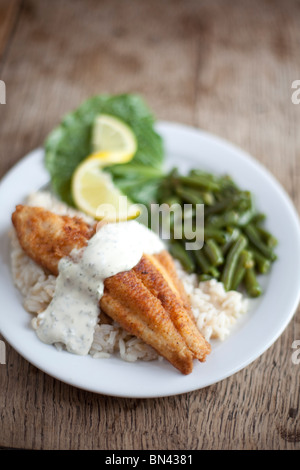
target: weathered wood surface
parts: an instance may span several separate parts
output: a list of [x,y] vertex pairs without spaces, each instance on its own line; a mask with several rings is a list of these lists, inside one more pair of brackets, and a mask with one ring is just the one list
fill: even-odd
[[[76,107],[82,100],[96,93],[134,91],[143,95],[158,118],[198,126],[221,136],[244,148],[265,165],[283,185],[300,211],[300,106],[291,102],[291,83],[300,77],[299,47],[300,43],[300,3],[296,1],[182,1],[178,0],[126,1],[35,0],[11,1],[0,0],[0,79],[5,81],[7,89],[7,104],[0,106],[0,176],[4,175],[24,154],[43,143],[44,138],[65,112]],[[1,416],[0,447],[37,449],[300,449],[299,394],[299,366],[291,362],[292,342],[300,337],[299,315],[295,315],[281,337],[256,361],[235,375],[205,389],[170,398],[150,399],[119,399],[98,395],[73,388],[48,376],[31,365],[6,344],[6,365],[0,365],[0,410]]]
[[18,16],[20,10],[21,0],[1,0],[0,5],[0,56],[3,62],[3,56],[8,48],[10,43],[10,39],[14,33],[14,28],[16,27]]

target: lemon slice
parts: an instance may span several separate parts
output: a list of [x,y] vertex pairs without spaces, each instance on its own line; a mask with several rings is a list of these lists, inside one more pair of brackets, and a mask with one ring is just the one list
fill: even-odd
[[102,114],[95,119],[92,131],[92,147],[93,151],[92,156],[99,158],[103,161],[103,157],[109,163],[125,163],[131,160],[137,151],[137,139],[131,128],[121,120],[113,116]]
[[140,210],[137,205],[131,203],[127,197],[123,195],[113,183],[111,176],[103,171],[99,159],[92,156],[86,159],[78,166],[73,175],[71,188],[74,201],[77,207],[84,212],[98,220],[104,219],[109,222],[123,221],[133,219],[140,215]]

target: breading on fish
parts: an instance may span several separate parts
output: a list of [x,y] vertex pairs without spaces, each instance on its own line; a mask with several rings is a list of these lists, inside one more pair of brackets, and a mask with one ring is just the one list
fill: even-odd
[[120,273],[105,280],[104,285],[104,293],[100,301],[100,308],[117,322],[126,330],[142,339],[170,362],[184,374],[188,374],[192,371],[194,358],[204,362],[210,351],[210,346],[199,331],[185,307],[184,302],[174,287],[168,284],[169,275],[165,276],[165,268],[151,255],[144,254],[141,260],[132,270]]
[[185,308],[189,311],[192,319],[194,320],[194,317],[191,311],[190,301],[182,283],[178,276],[174,261],[170,253],[166,250],[161,252],[153,255],[154,260],[151,261],[157,260],[160,264],[160,269],[167,280],[169,285],[176,294],[180,296]]
[[[141,260],[133,269],[144,285],[155,298],[157,298],[173,323],[178,332],[180,333],[186,344],[195,357],[203,362],[210,350],[210,346],[206,341],[200,332],[195,323],[191,318],[180,295],[177,290],[170,285],[170,276],[166,275],[165,271],[158,261],[152,255],[144,254]],[[151,309],[150,303],[148,308]]]
[[140,338],[146,343],[150,345],[161,355],[184,374],[190,374],[193,368],[193,355],[187,346],[184,340],[171,320],[168,313],[164,308],[158,298],[153,295],[138,276],[134,269],[129,271],[120,273],[105,280],[105,287],[104,294],[100,301],[100,306],[103,311],[117,322],[127,331],[131,334]]
[[86,246],[87,242],[95,233],[95,228],[91,227],[79,217],[61,216],[40,207],[34,207],[23,205],[18,205],[15,211],[12,215],[12,220],[20,244],[23,249],[30,258],[54,275],[58,275],[58,263],[61,258],[69,255],[74,248],[78,249]]
[[[144,254],[138,264],[129,271],[121,272],[104,280],[104,292],[100,299],[100,308],[103,313],[106,322],[111,319],[117,322],[129,333],[138,337],[152,347],[175,367],[184,374],[192,373],[194,358],[204,362],[210,351],[210,345],[204,338],[197,327],[192,313],[188,297],[177,274],[173,258],[167,251],[163,249],[160,253],[152,255]],[[19,242],[25,253],[37,263],[54,275],[59,275],[58,264],[60,259],[69,255],[74,248],[79,249],[87,245],[88,241],[95,233],[95,229],[78,217],[74,217],[57,215],[42,208],[18,205],[12,216],[12,220]]]

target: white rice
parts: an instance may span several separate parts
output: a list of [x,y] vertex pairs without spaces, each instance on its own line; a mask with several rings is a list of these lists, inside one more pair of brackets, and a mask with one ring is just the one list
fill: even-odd
[[[214,280],[198,283],[196,274],[188,274],[184,271],[179,262],[176,261],[177,272],[183,283],[189,297],[198,328],[208,341],[212,339],[224,340],[229,334],[237,319],[247,311],[247,301],[241,293],[235,291],[225,292],[223,284]],[[13,229],[11,235],[11,266],[14,283],[23,295],[23,305],[28,312],[36,315],[44,310],[51,301],[54,293],[56,280],[55,276],[48,274],[39,266],[27,256],[20,246]],[[155,351],[141,340],[129,334],[116,323],[108,324],[100,322],[95,329],[94,340],[89,353],[95,358],[105,358],[115,354],[125,361],[134,361],[141,360],[148,361],[160,358]],[[71,208],[57,200],[51,193],[41,191],[30,195],[26,201],[28,205],[43,207],[58,214],[79,215],[89,223],[94,223],[93,219]],[[35,325],[35,317],[31,324]]]
[[224,340],[230,333],[232,327],[240,316],[244,314],[248,309],[248,301],[240,292],[234,291],[226,292],[222,283],[214,279],[203,282],[198,282],[196,274],[187,274],[183,269],[179,263],[175,261],[177,272],[180,278],[188,295],[196,322],[199,329],[207,340],[214,339]]

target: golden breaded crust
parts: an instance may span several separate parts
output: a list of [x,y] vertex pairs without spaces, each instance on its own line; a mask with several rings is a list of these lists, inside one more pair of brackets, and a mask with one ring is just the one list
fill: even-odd
[[58,275],[58,263],[61,258],[70,254],[73,248],[82,248],[92,236],[95,232],[95,229],[90,227],[88,224],[78,217],[62,216],[58,215],[39,207],[35,207],[18,205],[15,211],[12,215],[12,221],[16,231],[19,242],[25,253],[33,259],[37,263],[55,275]]
[[193,364],[193,355],[186,345],[161,303],[149,290],[139,278],[134,270],[116,274],[116,275],[106,279],[104,283],[104,294],[100,300],[100,306],[103,311],[121,325],[129,333],[138,337],[151,346],[162,356],[166,358],[170,363],[184,374],[188,374],[192,372]]
[[162,252],[161,259],[168,259],[168,271],[158,260],[157,255],[144,255],[140,261],[132,270],[120,273],[105,280],[104,285],[104,293],[100,301],[101,310],[116,321],[128,332],[138,337],[151,346],[174,366],[185,375],[191,373],[193,368],[193,358],[204,362],[211,349],[210,345],[199,331],[186,306],[187,300],[186,295],[181,296],[182,292],[180,281],[172,267],[172,258]]
[[[173,284],[173,285],[180,296],[186,309],[191,313],[191,310],[190,302],[188,298],[187,294],[181,281],[178,276],[176,268],[173,257],[171,255],[167,250],[164,250],[159,253],[153,255],[153,258],[156,259],[165,270],[168,276],[169,285]],[[191,314],[191,316],[194,320],[194,316]]]
[[169,279],[164,276],[164,271],[156,259],[155,263],[152,255],[144,255],[139,263],[133,269],[146,288],[152,293],[154,297],[158,299],[176,328],[193,354],[195,358],[201,361],[205,360],[210,351],[210,346],[200,332],[195,323],[191,318],[180,296],[170,286]]

